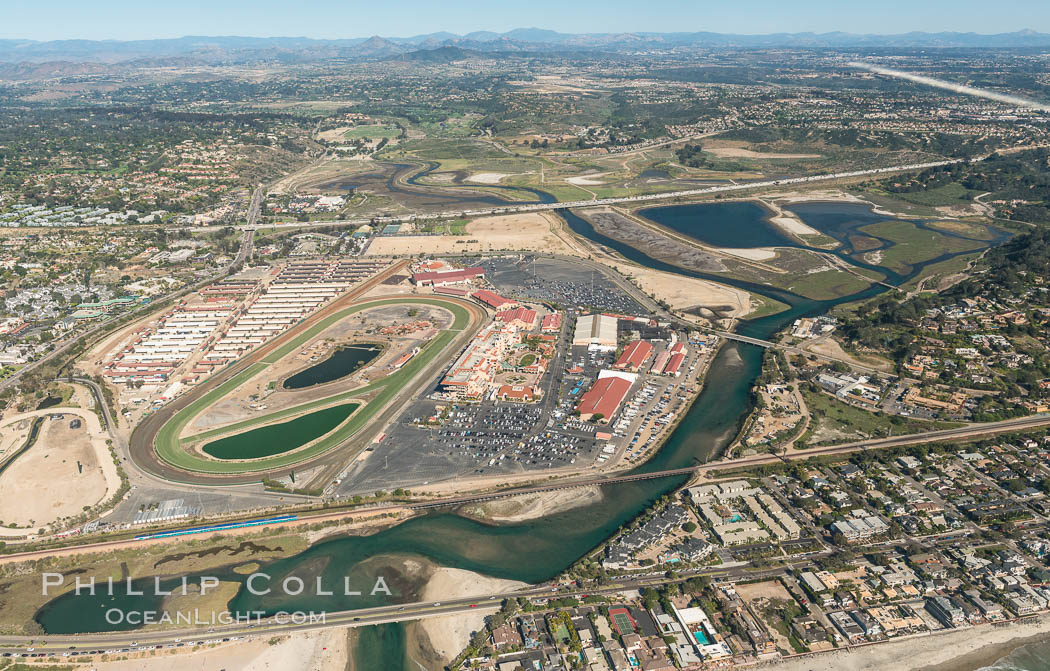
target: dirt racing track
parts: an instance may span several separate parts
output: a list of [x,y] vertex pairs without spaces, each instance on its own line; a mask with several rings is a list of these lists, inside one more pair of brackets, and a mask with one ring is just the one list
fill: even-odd
[[[183,483],[219,485],[257,483],[264,477],[279,477],[292,471],[323,466],[323,478],[338,472],[367,440],[399,410],[402,401],[416,394],[421,386],[429,382],[488,318],[482,307],[462,299],[440,296],[403,296],[360,301],[360,296],[402,267],[401,263],[340,298],[270,342],[226,368],[202,384],[145,418],[131,436],[130,457],[139,468],[168,480]],[[200,413],[338,321],[365,309],[398,304],[416,304],[436,306],[449,310],[454,316],[452,327],[439,333],[405,366],[373,383],[179,439],[181,433]],[[367,398],[367,402],[358,407],[345,421],[319,439],[295,449],[259,459],[226,461],[207,458],[188,447],[221,436],[227,436],[289,419],[336,404]]]

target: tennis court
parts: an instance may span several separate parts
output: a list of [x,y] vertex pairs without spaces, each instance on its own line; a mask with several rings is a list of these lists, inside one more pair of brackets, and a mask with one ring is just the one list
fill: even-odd
[[615,610],[610,610],[610,616],[617,631],[622,637],[635,632],[632,620],[628,612],[624,609],[619,609]]

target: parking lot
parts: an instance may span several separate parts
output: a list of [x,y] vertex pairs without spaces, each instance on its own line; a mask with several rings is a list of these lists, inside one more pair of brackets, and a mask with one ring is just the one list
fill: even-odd
[[[353,465],[334,491],[339,496],[369,493],[395,485],[409,488],[467,477],[613,465],[620,457],[639,458],[660,439],[663,431],[692,396],[688,389],[698,365],[711,349],[691,347],[680,377],[640,374],[610,425],[602,426],[582,421],[574,413],[584,393],[591,387],[601,370],[610,369],[617,359],[616,352],[571,345],[577,313],[569,309],[547,371],[538,382],[538,402],[524,403],[497,400],[493,392],[476,402],[454,400],[435,387],[407,406],[381,439]],[[646,337],[665,349],[672,333],[666,326],[620,319],[620,340]]]
[[485,268],[486,277],[501,294],[523,299],[530,299],[558,305],[564,308],[573,308],[630,314],[645,314],[645,309],[603,274],[566,261],[526,256],[519,261],[510,262],[505,258],[481,260],[478,265]]

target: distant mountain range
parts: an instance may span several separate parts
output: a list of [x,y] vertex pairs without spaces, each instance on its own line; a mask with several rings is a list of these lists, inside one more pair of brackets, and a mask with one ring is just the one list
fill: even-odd
[[[217,64],[261,61],[298,62],[332,58],[355,59],[382,59],[418,51],[451,48],[480,52],[523,52],[580,51],[639,52],[680,48],[777,48],[1029,48],[1050,47],[1050,34],[1025,31],[998,34],[913,32],[895,35],[854,34],[841,32],[821,33],[787,33],[760,35],[738,35],[707,32],[673,33],[611,33],[571,34],[535,28],[523,28],[501,33],[481,31],[460,35],[443,32],[404,38],[380,37],[324,40],[299,37],[190,36],[173,39],[121,41],[66,40],[44,41],[0,39],[0,62],[13,63],[129,63],[138,61],[147,64],[172,59],[176,62]],[[432,58],[418,57],[423,60],[442,60],[456,52],[445,51]]]

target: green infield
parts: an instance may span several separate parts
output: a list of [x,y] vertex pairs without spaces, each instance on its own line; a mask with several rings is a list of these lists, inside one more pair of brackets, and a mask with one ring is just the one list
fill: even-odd
[[268,425],[207,443],[201,450],[216,459],[232,460],[255,459],[292,451],[323,436],[336,428],[359,407],[359,403],[348,403],[327,408],[286,421]]
[[[218,474],[234,474],[269,470],[288,466],[319,455],[342,443],[360,429],[420,371],[442,352],[469,323],[470,315],[466,308],[440,298],[415,297],[383,299],[353,306],[328,316],[256,363],[192,402],[166,422],[157,433],[154,448],[161,459],[175,467],[190,471]],[[178,438],[184,429],[196,416],[241,385],[337,322],[361,310],[393,304],[428,304],[448,309],[455,316],[451,329],[442,332],[425,344],[421,351],[403,367],[384,378],[366,386],[193,435],[183,440]],[[208,460],[187,450],[188,444],[208,440],[217,436],[236,433],[287,418],[295,417],[319,408],[341,402],[351,401],[373,393],[374,397],[352,414],[348,420],[316,442],[303,449],[244,462],[225,462]]]

